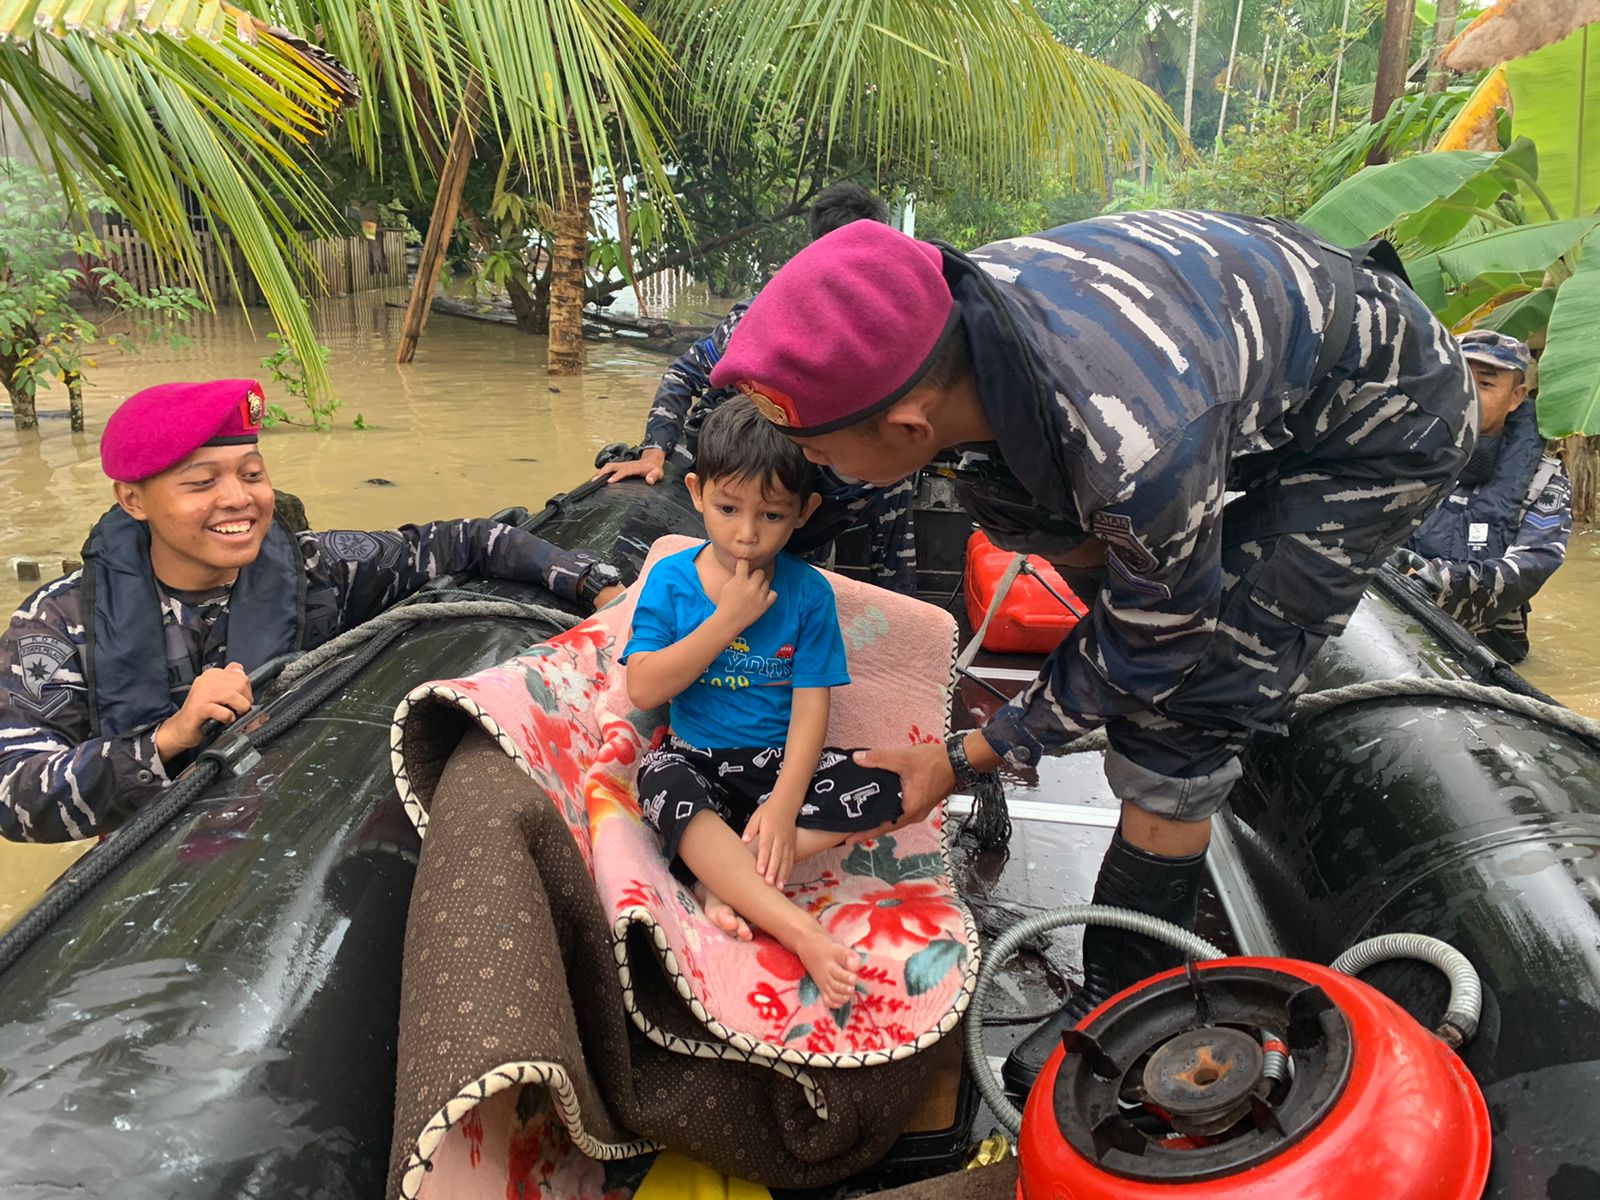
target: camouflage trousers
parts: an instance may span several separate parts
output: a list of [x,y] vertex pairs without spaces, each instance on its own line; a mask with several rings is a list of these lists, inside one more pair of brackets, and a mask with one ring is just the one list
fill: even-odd
[[1326,640],[1344,630],[1375,571],[1452,489],[1475,440],[1477,409],[1474,388],[1453,342],[1444,338],[1421,303],[1408,293],[1386,297],[1390,317],[1397,302],[1407,318],[1391,363],[1381,377],[1353,374],[1307,405],[1305,450],[1236,461],[1230,486],[1237,493],[1222,513],[1222,590],[1214,634],[1184,681],[1152,710],[1116,719],[1108,725],[1107,777],[1118,797],[1166,818],[1200,820],[1220,808],[1241,768],[1237,758],[1252,732],[1284,732],[1294,699],[1305,689],[1312,661]]

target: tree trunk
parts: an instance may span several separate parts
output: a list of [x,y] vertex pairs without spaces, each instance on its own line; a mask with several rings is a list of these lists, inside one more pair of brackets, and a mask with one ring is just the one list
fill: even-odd
[[7,391],[10,397],[13,412],[14,428],[19,431],[36,429],[38,424],[36,412],[35,397],[31,389],[25,388],[15,388],[10,385],[8,373]]
[[560,202],[555,212],[551,254],[549,331],[547,370],[550,375],[574,375],[582,372],[585,355],[582,328],[582,317],[585,298],[587,246],[592,194],[592,177],[586,153],[575,135],[569,138],[569,159]]
[[[1414,0],[1386,0],[1386,6],[1371,121],[1376,123],[1382,120],[1394,102],[1403,93],[1410,64],[1410,48]],[[1367,165],[1377,165],[1389,161],[1391,155],[1388,147],[1382,143],[1374,146],[1367,156]]]
[[1191,130],[1197,51],[1198,29],[1201,11],[1201,0],[1193,0],[1190,25],[1185,90],[1183,126],[1186,137],[1190,135]]
[[1267,73],[1267,66],[1270,53],[1271,37],[1269,33],[1264,35],[1257,73],[1256,84],[1253,95],[1248,126],[1248,130],[1253,134],[1260,110]]
[[518,330],[528,334],[548,334],[548,306],[545,307],[544,320],[541,324],[534,296],[528,285],[526,273],[519,268],[513,268],[505,283],[508,298],[516,318]]
[[1245,0],[1237,0],[1235,22],[1233,28],[1222,96],[1222,100],[1216,136],[1217,145],[1220,146],[1225,126],[1229,97],[1234,71],[1239,35]]
[[474,73],[468,77],[461,111],[458,115],[439,179],[438,191],[397,347],[395,362],[402,365],[411,361],[427,319],[448,243],[453,232],[473,150],[474,135],[483,91],[481,79]]
[[1344,0],[1343,11],[1341,22],[1338,48],[1335,60],[1329,118],[1329,137],[1333,136],[1337,123],[1339,96],[1342,77],[1342,65],[1347,45],[1350,0]]
[[1429,55],[1425,86],[1426,92],[1430,94],[1442,92],[1451,74],[1441,63],[1443,51],[1455,35],[1460,0],[1439,0]]
[[1562,440],[1560,450],[1572,487],[1572,508],[1574,521],[1592,525],[1600,516],[1600,437],[1575,436]]
[[[37,429],[37,421],[34,389],[28,382],[16,382],[16,372],[21,351],[17,354],[0,354],[0,376],[12,406],[14,428],[19,431]],[[21,331],[19,340],[25,348],[37,344],[37,335],[27,336],[32,333],[31,326]]]
[[82,391],[82,380],[80,372],[74,370],[64,372],[63,378],[69,398],[69,420],[71,432],[84,432],[84,415]]

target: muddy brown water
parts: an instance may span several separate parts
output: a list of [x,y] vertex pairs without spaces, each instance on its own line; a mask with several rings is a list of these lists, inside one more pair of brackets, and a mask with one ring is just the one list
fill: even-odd
[[[617,342],[590,346],[590,367],[581,378],[550,378],[543,370],[545,343],[501,326],[434,315],[413,364],[399,368],[392,361],[404,293],[371,293],[321,302],[313,311],[321,339],[331,347],[330,368],[342,402],[332,435],[281,426],[266,433],[263,446],[275,485],[301,496],[316,527],[389,528],[411,521],[485,515],[512,504],[532,505],[589,477],[596,452],[608,442],[641,437],[645,410],[667,359]],[[102,357],[85,388],[86,432],[73,435],[62,416],[46,416],[38,433],[21,434],[0,423],[0,606],[8,611],[37,585],[16,578],[18,559],[39,561],[46,580],[77,553],[93,521],[110,503],[109,485],[99,470],[98,437],[107,415],[132,392],[155,383],[178,378],[262,377],[261,358],[273,349],[264,316],[229,312],[195,322],[192,346]],[[1600,531],[1575,536],[1567,564],[1540,595],[1533,621],[1534,652],[1521,670],[1532,682],[1581,711],[1600,717],[1600,642],[1592,616],[1600,587]],[[85,846],[39,847],[0,843],[0,929],[8,925]],[[673,315],[702,320],[710,302],[691,292],[678,300]],[[48,413],[65,407],[59,394],[45,393],[40,406]],[[263,378],[270,399],[294,409],[281,390]],[[368,428],[351,429],[358,413]]]

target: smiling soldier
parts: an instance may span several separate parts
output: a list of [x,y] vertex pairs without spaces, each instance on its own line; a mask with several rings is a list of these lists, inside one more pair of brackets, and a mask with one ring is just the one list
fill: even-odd
[[618,592],[619,572],[584,552],[567,552],[512,526],[486,520],[447,521],[378,532],[344,531],[292,534],[273,522],[274,492],[258,443],[264,396],[254,380],[162,384],[134,395],[112,414],[101,440],[102,467],[112,480],[116,504],[95,526],[84,549],[84,568],[42,587],[23,603],[0,642],[0,835],[16,841],[62,841],[95,836],[114,828],[165,787],[193,755],[207,721],[231,724],[254,703],[247,672],[280,655],[311,649],[376,614],[437,576],[471,570],[545,587],[563,598],[601,605]]

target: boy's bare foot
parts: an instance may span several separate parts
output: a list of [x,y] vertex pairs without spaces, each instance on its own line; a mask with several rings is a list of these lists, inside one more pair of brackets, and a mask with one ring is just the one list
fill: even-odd
[[702,884],[696,884],[693,890],[700,901],[707,917],[726,933],[742,941],[751,941],[753,937],[752,929],[746,920],[731,907]]
[[840,1008],[853,997],[856,978],[857,956],[846,946],[836,941],[819,927],[815,933],[809,933],[797,940],[792,949],[799,958],[821,994],[826,1007],[833,1009]]

